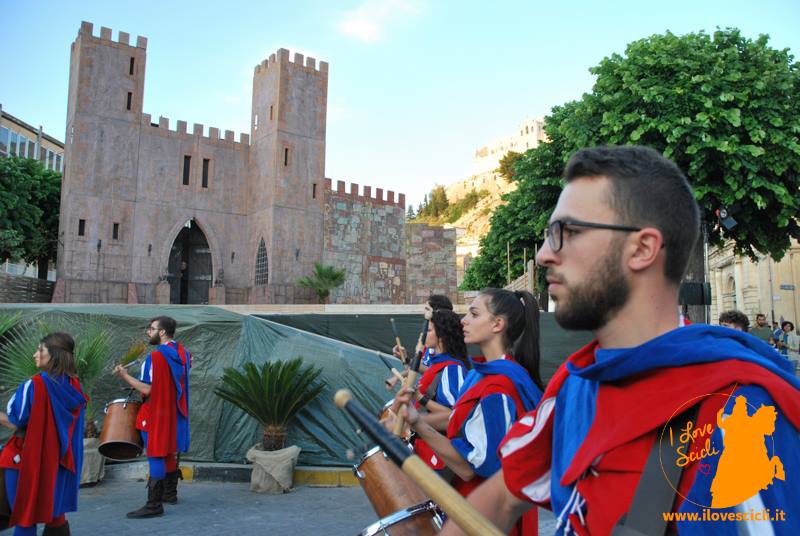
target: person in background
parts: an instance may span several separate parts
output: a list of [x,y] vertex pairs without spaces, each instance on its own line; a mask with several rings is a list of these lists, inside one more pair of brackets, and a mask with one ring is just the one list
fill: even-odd
[[772,331],[767,324],[766,317],[763,313],[758,313],[756,316],[756,324],[749,331],[750,334],[760,339],[769,345],[772,338]]
[[747,333],[749,326],[749,320],[743,312],[736,310],[729,310],[721,313],[719,317],[719,325]]

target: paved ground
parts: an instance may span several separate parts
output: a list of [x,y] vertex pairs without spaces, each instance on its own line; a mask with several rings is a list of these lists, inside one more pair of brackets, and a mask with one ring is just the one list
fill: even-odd
[[[267,534],[274,536],[305,534],[354,536],[377,519],[361,488],[356,487],[330,488],[298,487],[290,494],[266,496],[250,492],[247,484],[237,483],[201,482],[181,483],[179,487],[180,504],[165,506],[166,514],[160,518],[129,520],[124,514],[143,505],[146,497],[146,490],[143,482],[120,480],[107,480],[96,486],[81,489],[79,511],[68,516],[74,535],[106,534],[116,536],[140,536],[144,534],[185,536],[234,534],[238,535]],[[553,534],[552,515],[545,511],[540,520],[540,535]]]

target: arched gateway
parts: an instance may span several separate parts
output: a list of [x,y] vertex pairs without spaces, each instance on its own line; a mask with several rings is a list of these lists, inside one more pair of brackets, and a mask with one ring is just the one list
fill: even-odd
[[170,304],[207,304],[209,289],[212,283],[212,261],[210,249],[206,236],[194,220],[189,220],[179,232],[171,248],[168,267],[168,281],[170,285]]

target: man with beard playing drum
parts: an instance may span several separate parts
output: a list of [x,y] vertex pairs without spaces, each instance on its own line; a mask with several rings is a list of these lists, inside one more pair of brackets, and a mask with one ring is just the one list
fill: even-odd
[[158,347],[145,358],[139,379],[131,377],[125,368],[119,365],[112,371],[146,398],[137,417],[137,428],[142,432],[149,464],[148,496],[146,504],[141,508],[126,514],[130,518],[145,518],[163,515],[163,502],[177,504],[177,486],[180,475],[176,456],[178,452],[186,452],[189,447],[189,374],[192,356],[184,347],[173,339],[177,325],[175,320],[165,315],[152,319],[146,331],[150,345]]
[[[539,312],[537,303],[531,293],[498,289],[485,289],[475,298],[462,322],[466,343],[479,345],[485,362],[475,362],[472,370],[468,373],[456,402],[445,434],[441,433],[423,419],[410,401],[413,393],[406,389],[395,397],[403,405],[400,410],[417,434],[454,474],[453,486],[466,497],[473,489],[500,469],[500,462],[497,452],[499,444],[515,420],[536,406],[542,393],[539,372]],[[534,509],[520,523],[509,528],[512,535],[535,534],[537,530],[537,517]]]
[[[553,212],[536,262],[547,269],[548,290],[557,304],[555,318],[564,329],[591,330],[597,339],[568,358],[551,379],[538,407],[515,424],[501,446],[502,470],[471,494],[468,501],[502,529],[513,525],[518,516],[535,505],[549,507],[557,517],[557,534],[662,534],[676,530],[681,534],[800,534],[800,495],[790,473],[800,471],[800,384],[772,348],[750,335],[720,327],[697,324],[679,328],[678,290],[699,233],[699,210],[688,182],[678,167],[651,148],[627,146],[584,149],[572,156],[565,170],[566,183]],[[784,519],[755,521],[694,521],[688,516],[708,514],[723,438],[716,420],[731,414],[739,395],[746,395],[749,414],[761,405],[773,407],[773,437],[765,440],[780,457],[786,473],[776,471],[769,487],[752,489],[749,500],[711,513],[744,516],[766,509],[785,512]],[[659,465],[661,432],[689,413],[697,439],[685,440],[693,453],[704,452],[707,456],[684,465],[676,464],[676,451],[666,432],[663,465]],[[442,536],[463,534],[454,524],[447,524]],[[683,469],[668,482],[664,470]],[[763,434],[755,450],[766,449]]]

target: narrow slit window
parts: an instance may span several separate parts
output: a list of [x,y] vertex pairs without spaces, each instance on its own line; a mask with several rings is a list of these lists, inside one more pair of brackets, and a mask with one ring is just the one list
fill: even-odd
[[132,104],[132,92],[128,92],[127,95],[127,110],[131,110]]
[[313,182],[312,187],[312,199],[316,199],[317,184]]
[[191,160],[191,156],[185,154],[183,162],[183,180],[182,178],[183,185],[189,185],[190,171]]
[[129,67],[129,75],[134,75],[135,58],[133,57],[130,58]]
[[284,150],[284,166],[288,166],[289,156],[289,150],[290,149],[286,148]]
[[273,111],[273,105],[270,105],[270,120],[273,120],[274,116]]
[[203,159],[202,176],[202,188],[208,188],[209,174],[210,159]]
[[112,238],[116,241],[119,237],[119,226],[120,224],[115,222],[113,225]]
[[259,124],[259,118],[258,114],[255,114],[254,119],[254,130],[258,130]]
[[79,219],[78,232],[78,236],[84,236],[85,234],[85,223],[86,223],[84,219]]

